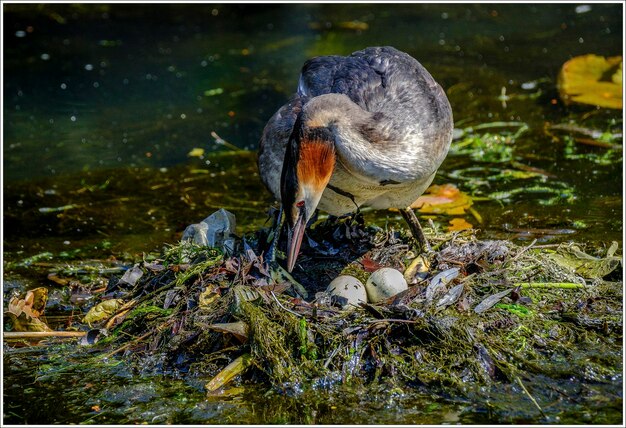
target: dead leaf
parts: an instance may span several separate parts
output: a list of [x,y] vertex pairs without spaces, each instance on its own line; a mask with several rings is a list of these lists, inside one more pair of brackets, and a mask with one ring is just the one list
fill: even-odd
[[291,284],[287,283],[288,282],[285,282],[281,283],[277,283],[260,285],[260,288],[265,291],[271,291],[275,293],[276,294],[280,294],[282,293],[291,287]]
[[616,109],[622,109],[622,56],[607,57],[589,54],[572,58],[563,65],[559,74],[557,84],[561,98],[565,104],[580,103]]
[[19,299],[14,296],[9,302],[6,313],[10,319],[11,327],[11,331],[52,331],[39,317],[43,315],[48,299],[48,289],[44,287],[39,287],[28,291],[23,299]]
[[433,185],[428,188],[426,193],[418,198],[410,207],[417,209],[422,213],[431,214],[462,215],[473,203],[472,198],[452,184],[446,184],[442,185]]
[[216,287],[208,287],[199,295],[199,299],[198,303],[201,308],[205,309],[212,303],[217,300],[220,296],[219,287],[215,286]]
[[7,314],[11,319],[11,330],[18,332],[29,332],[52,331],[39,317],[43,314],[47,302],[48,294],[48,289],[44,287],[40,287],[28,291],[23,300],[16,297],[12,298],[9,302],[7,310]]
[[586,278],[601,278],[609,274],[613,271],[618,268],[621,263],[621,258],[613,256],[602,258],[594,257],[582,251],[578,246],[569,244],[561,244],[554,253],[547,254],[554,262],[563,267],[569,269]]
[[101,321],[110,317],[117,312],[117,311],[123,304],[123,299],[109,299],[111,300],[106,300],[98,304],[90,309],[83,319],[83,322],[91,326],[91,323]]
[[32,318],[38,318],[44,311],[47,300],[47,289],[42,287],[27,291],[25,298],[23,299],[19,299],[15,297],[10,300],[8,307],[8,311],[18,317],[23,313]]
[[403,275],[408,284],[413,285],[426,278],[428,274],[430,267],[430,263],[428,259],[423,255],[418,255],[409,265],[406,269]]
[[214,377],[211,381],[206,384],[206,389],[210,392],[214,391],[230,382],[235,377],[243,372],[252,362],[252,356],[249,354],[244,354],[234,360]]
[[127,270],[121,278],[119,282],[123,284],[127,284],[133,287],[137,281],[143,276],[143,271],[137,263],[131,268]]
[[224,333],[230,333],[244,344],[247,340],[248,336],[248,324],[242,321],[230,323],[222,323],[214,324],[207,326],[207,328]]
[[453,218],[453,219],[449,221],[448,231],[455,231],[468,230],[473,229],[473,225],[465,220],[464,218]]
[[508,289],[489,296],[484,299],[474,308],[474,312],[478,314],[485,312],[496,304],[503,298],[511,293],[512,289]]
[[362,258],[360,262],[362,265],[364,270],[371,273],[383,267],[380,263],[377,262],[372,259],[370,254],[365,254]]
[[459,284],[454,287],[445,295],[437,302],[436,307],[442,309],[453,304],[458,300],[462,293],[464,289],[464,284]]

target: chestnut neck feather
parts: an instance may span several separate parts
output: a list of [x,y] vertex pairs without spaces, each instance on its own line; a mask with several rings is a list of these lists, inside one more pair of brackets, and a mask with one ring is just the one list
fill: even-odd
[[319,128],[307,134],[300,142],[299,153],[299,158],[297,164],[297,173],[298,181],[302,184],[309,185],[321,192],[328,182],[335,166],[335,149],[333,141],[328,139],[328,135],[319,135],[326,133],[317,131],[323,128]]
[[307,186],[313,190],[321,193],[333,173],[335,162],[335,152],[334,137],[331,131],[325,127],[318,127],[310,128],[305,126],[300,114],[294,125],[286,150],[281,177],[281,200],[284,209],[288,212],[295,202],[302,186]]

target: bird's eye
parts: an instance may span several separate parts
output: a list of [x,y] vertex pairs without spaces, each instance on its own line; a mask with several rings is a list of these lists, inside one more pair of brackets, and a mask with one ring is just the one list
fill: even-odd
[[300,200],[302,201],[298,201],[296,204],[296,207],[300,208],[304,206],[305,205],[305,201],[304,200]]

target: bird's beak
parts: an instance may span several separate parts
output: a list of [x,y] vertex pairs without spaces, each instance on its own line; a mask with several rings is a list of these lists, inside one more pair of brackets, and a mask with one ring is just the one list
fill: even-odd
[[288,227],[288,238],[287,271],[291,272],[294,268],[297,257],[299,253],[307,221],[304,209],[299,209],[297,216],[293,225]]

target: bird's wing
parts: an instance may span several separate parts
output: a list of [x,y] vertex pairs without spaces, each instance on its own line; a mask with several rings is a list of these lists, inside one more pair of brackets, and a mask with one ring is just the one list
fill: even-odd
[[380,92],[380,96],[385,95],[381,91],[381,77],[369,65],[364,59],[356,57],[324,56],[308,60],[303,66],[298,85],[298,95],[312,97],[330,93],[338,93],[347,95],[350,99],[362,108],[369,111],[368,102],[376,92]]
[[[407,180],[431,175],[433,165],[438,166],[446,155],[452,135],[452,110],[443,90],[424,67],[409,55],[391,47],[370,47],[345,57],[335,56],[314,58],[304,63],[298,87],[298,95],[312,97],[330,93],[346,94],[356,105],[372,114],[370,119],[359,130],[364,138],[371,143],[372,153],[379,152],[384,160],[391,152],[402,156],[395,164],[405,173],[397,175],[396,181],[401,181],[399,177],[405,176]],[[438,160],[430,163],[429,158]],[[387,162],[385,168],[390,169]]]
[[[447,127],[451,127],[451,110],[442,89],[423,66],[411,56],[392,47],[371,47],[354,53],[347,57],[335,56],[316,57],[307,61],[303,66],[298,87],[298,95],[312,97],[329,93],[339,93],[347,95],[351,100],[365,110],[374,113],[378,112],[396,122],[388,128],[401,128],[409,131],[420,128],[422,133],[429,124],[443,124]],[[421,119],[419,124],[414,121],[417,116]]]

